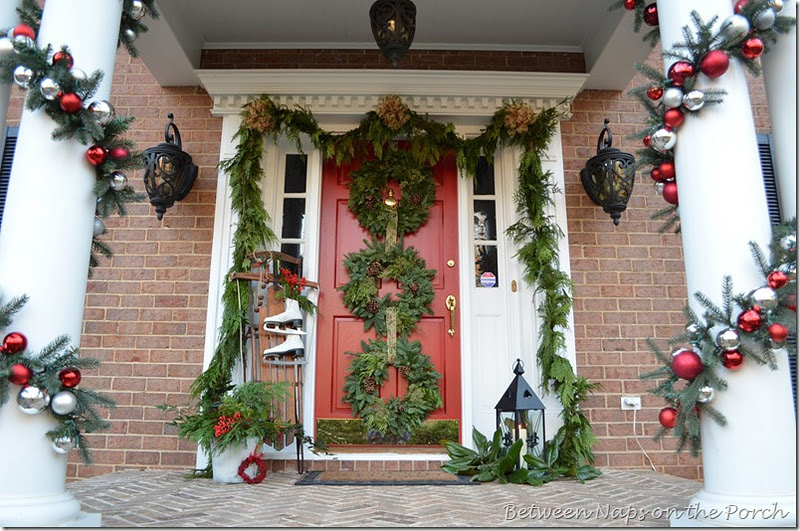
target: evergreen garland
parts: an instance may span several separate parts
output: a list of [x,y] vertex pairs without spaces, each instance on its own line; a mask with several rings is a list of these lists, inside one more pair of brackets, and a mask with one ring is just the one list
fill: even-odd
[[[691,343],[690,351],[695,352],[702,363],[702,370],[686,384],[673,368],[674,357],[687,349],[679,349],[666,356],[650,337],[648,344],[662,367],[655,371],[642,375],[642,379],[657,379],[661,382],[648,392],[665,399],[675,416],[673,433],[679,440],[677,451],[682,451],[688,443],[691,456],[697,456],[701,446],[700,431],[700,415],[708,415],[721,425],[727,424],[724,415],[711,405],[714,393],[728,389],[727,382],[718,375],[726,370],[735,370],[747,360],[769,365],[772,370],[777,370],[775,350],[785,348],[794,356],[797,352],[785,338],[790,334],[796,335],[796,307],[797,293],[796,270],[796,219],[775,227],[770,247],[770,261],[755,242],[750,244],[754,259],[765,277],[765,286],[748,294],[734,295],[731,278],[727,276],[723,279],[721,308],[700,291],[694,295],[704,312],[701,317],[687,305],[684,310],[688,321],[685,332],[670,339],[668,344],[675,345]],[[744,322],[743,314],[755,311],[759,315],[757,324]],[[659,439],[671,429],[663,423],[654,438]],[[730,352],[735,352],[735,363],[726,363]]]
[[[490,158],[502,144],[522,147],[525,171],[520,170],[523,221],[508,234],[524,247],[518,256],[526,267],[526,281],[534,283],[544,302],[537,308],[544,321],[537,358],[542,369],[542,380],[555,391],[564,408],[564,425],[559,461],[575,468],[582,462],[594,462],[591,447],[594,437],[587,419],[578,406],[596,386],[575,375],[568,361],[560,355],[566,343],[563,332],[572,303],[568,279],[558,271],[558,259],[553,242],[560,234],[554,220],[544,215],[543,207],[552,200],[547,173],[542,172],[538,154],[546,146],[555,130],[560,112],[556,109],[547,109],[535,116],[531,108],[523,103],[510,102],[497,111],[481,135],[470,139],[458,138],[453,123],[441,124],[411,110],[396,95],[384,98],[376,111],[368,112],[356,128],[338,136],[322,130],[308,110],[282,108],[265,95],[245,105],[237,155],[221,164],[221,168],[232,176],[231,187],[235,193],[242,194],[241,179],[233,179],[233,175],[252,173],[255,183],[261,179],[261,145],[252,137],[265,135],[276,138],[283,133],[301,148],[301,135],[307,135],[325,159],[333,159],[340,164],[368,154],[382,160],[385,148],[397,138],[403,138],[410,143],[410,153],[418,163],[434,164],[450,151],[456,153],[458,167],[472,177],[483,154]],[[194,384],[193,393],[210,395],[230,386],[231,374],[248,321],[239,308],[246,308],[246,299],[234,305],[230,301],[224,304],[223,327],[243,332],[234,336],[235,342],[220,342],[209,369]],[[249,187],[249,202],[260,203],[260,194]],[[248,225],[240,219],[234,239]],[[543,194],[538,200],[534,197],[537,189]]]
[[[107,429],[111,425],[101,418],[98,407],[110,408],[115,405],[113,400],[93,390],[84,387],[68,386],[61,382],[60,373],[63,369],[88,370],[97,368],[100,363],[96,358],[80,358],[78,349],[69,347],[70,338],[64,335],[58,337],[36,354],[24,348],[17,352],[11,352],[0,346],[0,407],[7,402],[12,389],[9,379],[13,374],[15,366],[23,365],[31,372],[31,376],[22,387],[32,386],[46,392],[51,398],[61,391],[68,391],[76,397],[77,405],[74,410],[66,414],[59,414],[48,408],[49,413],[53,415],[58,422],[57,426],[46,434],[52,442],[69,440],[79,451],[84,463],[91,464],[92,459],[88,444],[84,434]],[[17,313],[28,300],[27,295],[13,299],[0,308],[0,331],[11,325],[13,315]]]

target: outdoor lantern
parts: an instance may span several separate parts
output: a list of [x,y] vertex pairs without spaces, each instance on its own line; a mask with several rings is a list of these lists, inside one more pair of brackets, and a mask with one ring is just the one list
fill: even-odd
[[[495,407],[497,428],[501,430],[504,446],[508,448],[518,440],[523,441],[520,457],[527,453],[536,456],[543,455],[545,443],[545,406],[522,375],[524,371],[522,361],[517,358],[513,370],[515,377]],[[520,464],[524,465],[524,460],[520,459]]]
[[[198,167],[192,163],[192,157],[183,151],[179,129],[173,122],[173,113],[168,113],[169,122],[165,128],[165,142],[153,147],[144,150],[146,166],[144,177],[144,183],[151,203],[155,208],[157,217],[160,221],[169,207],[173,206],[174,202],[184,199],[191,189],[197,176]],[[170,128],[174,130],[174,135],[170,133]]]
[[370,21],[373,35],[383,55],[389,59],[393,66],[397,68],[399,62],[410,47],[414,37],[415,29],[416,7],[410,0],[376,0],[369,10]]
[[635,160],[634,156],[611,146],[612,142],[612,135],[608,126],[609,120],[605,119],[603,128],[598,139],[597,154],[587,161],[585,168],[581,170],[581,180],[588,196],[607,213],[612,217],[614,225],[618,225],[621,213],[625,210],[633,189],[635,172],[634,164]]

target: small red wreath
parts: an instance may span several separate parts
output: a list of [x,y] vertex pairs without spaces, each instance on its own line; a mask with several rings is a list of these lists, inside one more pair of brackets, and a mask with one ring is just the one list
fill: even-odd
[[[267,468],[266,464],[262,458],[264,454],[254,454],[249,455],[245,460],[243,460],[238,469],[238,474],[247,484],[257,484],[263,481],[267,474]],[[255,464],[257,466],[258,472],[254,477],[249,476],[246,471],[251,464]]]

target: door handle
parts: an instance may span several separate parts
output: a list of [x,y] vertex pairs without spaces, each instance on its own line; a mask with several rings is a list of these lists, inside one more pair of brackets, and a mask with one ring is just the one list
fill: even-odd
[[450,326],[448,330],[448,333],[452,338],[455,334],[455,330],[454,326],[455,320],[455,310],[457,306],[457,301],[455,296],[451,294],[452,295],[448,295],[445,301],[445,305],[446,309],[450,311]]

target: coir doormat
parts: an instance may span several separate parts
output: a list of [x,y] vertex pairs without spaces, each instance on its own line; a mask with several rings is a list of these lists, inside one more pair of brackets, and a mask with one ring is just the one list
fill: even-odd
[[465,476],[450,474],[443,471],[310,471],[297,481],[295,485],[359,485],[363,486],[394,485],[477,485],[479,482],[470,482],[470,476]]

